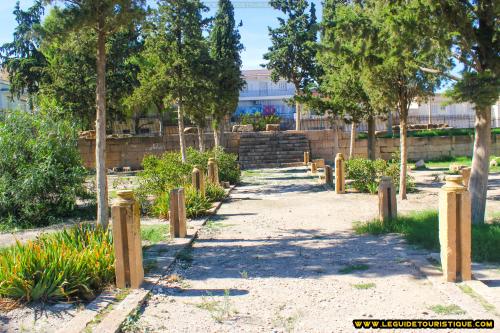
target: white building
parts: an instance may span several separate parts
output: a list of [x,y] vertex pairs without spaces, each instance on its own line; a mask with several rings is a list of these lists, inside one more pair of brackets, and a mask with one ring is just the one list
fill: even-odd
[[[411,123],[445,123],[452,127],[461,128],[472,128],[474,124],[474,118],[475,114],[474,105],[468,102],[460,103],[451,102],[450,99],[442,94],[436,94],[427,101],[421,102],[413,102],[410,107],[409,116]],[[492,126],[496,127],[500,127],[500,99],[496,104],[492,106]]]
[[6,110],[8,109],[13,110],[20,109],[24,111],[29,111],[28,102],[27,97],[22,95],[20,99],[15,98],[12,100],[10,92],[10,85],[7,72],[0,70],[0,110]]
[[262,70],[246,70],[242,71],[243,76],[247,83],[240,93],[238,106],[234,116],[239,117],[243,115],[259,113],[263,115],[269,115],[274,114],[286,119],[294,119],[295,108],[284,101],[293,97],[295,93],[295,89],[293,84],[289,83],[285,80],[281,80],[276,83],[272,82],[270,75],[270,71],[264,69]]

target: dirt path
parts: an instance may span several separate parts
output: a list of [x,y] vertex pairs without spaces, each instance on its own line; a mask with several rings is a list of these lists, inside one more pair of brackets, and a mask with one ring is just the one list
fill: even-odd
[[[454,302],[437,289],[408,262],[410,258],[428,256],[425,252],[409,247],[396,236],[375,237],[355,235],[351,230],[353,221],[366,220],[375,217],[377,210],[377,197],[363,194],[335,195],[306,174],[302,168],[252,172],[245,177],[246,184],[238,188],[220,210],[216,220],[210,223],[194,244],[192,252],[174,267],[171,278],[158,288],[142,310],[138,319],[127,326],[132,332],[353,332],[352,319],[387,318],[492,318],[491,314],[474,302],[465,306],[466,312],[455,309],[455,313],[438,314],[436,306],[452,306]],[[419,193],[409,195],[409,200],[398,204],[400,212],[435,208],[437,204],[437,193]]]

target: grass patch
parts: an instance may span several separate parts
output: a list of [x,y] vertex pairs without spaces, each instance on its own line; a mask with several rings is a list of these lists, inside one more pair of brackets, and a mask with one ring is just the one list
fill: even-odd
[[353,284],[352,286],[356,289],[360,290],[364,290],[374,288],[376,287],[376,284],[374,283],[362,283],[358,284]]
[[353,265],[349,265],[344,267],[338,271],[339,273],[344,274],[349,274],[356,271],[364,271],[369,269],[369,265],[363,264],[357,264]]
[[[472,158],[467,156],[452,157],[446,156],[441,158],[425,161],[425,168],[415,169],[414,163],[411,167],[415,170],[423,170],[435,168],[444,168],[448,169],[451,163],[468,166],[470,167],[472,163]],[[490,172],[500,172],[500,165],[495,167],[490,167]],[[495,159],[499,158],[491,155],[490,160]]]
[[35,240],[23,244],[19,242],[13,246],[0,250],[0,298],[6,298],[29,302],[30,301],[56,301],[89,300],[94,298],[97,292],[114,281],[114,253],[111,233],[100,228],[96,228],[91,225],[80,225],[55,233],[41,236]]
[[[429,250],[440,251],[438,224],[438,211],[423,211],[400,216],[389,223],[383,224],[377,220],[366,222],[358,222],[353,226],[357,234],[370,234],[377,235],[391,233],[397,233],[402,234],[409,243]],[[472,225],[472,257],[475,262],[500,262],[500,223],[492,223],[494,224]]]
[[495,307],[486,300],[480,295],[475,292],[470,286],[464,284],[460,284],[459,287],[462,291],[463,292],[480,303],[483,308],[489,312],[494,313],[492,314],[498,315],[498,314]]
[[224,292],[224,295],[222,301],[215,300],[211,293],[207,293],[207,296],[202,296],[202,302],[195,306],[199,308],[208,311],[211,315],[214,320],[220,323],[225,320],[230,319],[232,315],[238,313],[233,309],[229,298],[230,296],[230,292],[227,288]]
[[443,305],[435,305],[428,308],[437,314],[442,315],[461,315],[467,313],[457,305],[452,304],[447,306]]
[[166,241],[170,240],[169,228],[165,223],[160,225],[149,225],[141,226],[141,238],[143,241],[147,241],[153,244],[160,243],[158,242]]
[[[410,137],[424,137],[447,136],[474,136],[474,128],[467,129],[459,128],[451,128],[449,129],[432,129],[412,130],[408,131],[407,136]],[[394,130],[392,135],[388,133],[384,135],[377,135],[377,138],[399,138],[399,131]],[[358,138],[363,139],[367,138],[367,133],[362,132],[358,134]],[[492,134],[500,134],[500,128],[492,128],[491,131]]]

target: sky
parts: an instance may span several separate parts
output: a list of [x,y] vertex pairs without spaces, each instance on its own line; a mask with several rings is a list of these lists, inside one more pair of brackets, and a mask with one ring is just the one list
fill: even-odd
[[[240,29],[240,32],[245,49],[242,54],[243,69],[259,69],[264,62],[262,56],[267,50],[271,43],[268,33],[268,26],[274,27],[277,26],[277,18],[279,12],[269,7],[267,0],[232,0],[235,7],[235,20],[238,22],[242,21],[243,25]],[[0,0],[0,45],[11,41],[13,32],[16,26],[15,19],[12,12],[17,0]],[[209,16],[214,16],[217,3],[217,0],[206,0],[205,4],[211,9],[208,13]],[[24,9],[28,8],[33,2],[33,0],[20,0],[21,7]],[[317,14],[321,18],[321,0],[312,0],[316,4]],[[148,0],[148,3],[152,4],[156,1]]]

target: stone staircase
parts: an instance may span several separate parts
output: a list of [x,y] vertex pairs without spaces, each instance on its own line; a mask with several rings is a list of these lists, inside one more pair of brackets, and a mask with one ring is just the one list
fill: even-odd
[[299,133],[277,132],[241,132],[239,151],[239,161],[242,169],[262,168],[283,167],[295,163],[299,163],[303,161],[304,155],[304,151],[309,151],[309,142],[305,135]]

